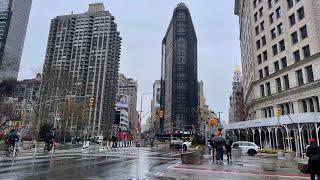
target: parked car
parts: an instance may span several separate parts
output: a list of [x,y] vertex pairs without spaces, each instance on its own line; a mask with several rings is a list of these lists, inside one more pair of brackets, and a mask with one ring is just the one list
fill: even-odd
[[242,151],[242,155],[243,154],[247,153],[249,156],[254,156],[259,152],[257,151],[261,148],[260,147],[256,145],[256,144],[252,142],[242,141],[236,141],[238,142],[234,142],[233,145],[236,144],[238,144]]
[[187,151],[187,150],[191,144],[192,143],[192,139],[189,140],[184,142],[182,146],[183,150],[186,151]]
[[174,147],[175,148],[181,148],[183,143],[183,141],[179,139],[172,139],[170,143],[170,148]]

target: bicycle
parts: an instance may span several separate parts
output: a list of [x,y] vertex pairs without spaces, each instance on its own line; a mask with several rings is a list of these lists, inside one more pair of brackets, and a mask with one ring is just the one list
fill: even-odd
[[12,153],[12,155],[17,156],[18,154],[18,149],[19,151],[17,144],[17,143],[16,141],[14,145],[12,144],[7,144],[7,148],[5,152],[6,156],[8,156],[9,157]]
[[52,143],[45,143],[44,150],[44,154],[46,154],[46,155],[51,151],[54,146],[55,148],[55,141]]

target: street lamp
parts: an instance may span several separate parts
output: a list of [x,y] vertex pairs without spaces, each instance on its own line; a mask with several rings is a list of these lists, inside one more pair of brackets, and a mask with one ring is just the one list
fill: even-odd
[[143,96],[148,94],[152,94],[152,92],[148,92],[150,93],[145,93],[141,94],[141,105],[140,110],[140,114],[139,118],[140,116],[139,125],[139,141],[141,147],[141,128],[142,114],[142,108],[143,100]]

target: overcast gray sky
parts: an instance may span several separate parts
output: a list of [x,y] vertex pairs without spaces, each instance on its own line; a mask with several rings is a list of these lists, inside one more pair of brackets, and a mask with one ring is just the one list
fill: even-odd
[[[198,80],[203,80],[204,84],[204,91],[207,103],[214,112],[223,111],[222,120],[228,120],[229,96],[231,92],[233,73],[235,66],[240,64],[239,32],[238,19],[233,13],[234,5],[234,0],[99,0],[33,0],[32,8],[27,33],[21,64],[19,79],[33,78],[34,74],[31,69],[39,69],[42,65],[44,61],[46,47],[49,29],[50,20],[56,16],[70,14],[72,10],[75,13],[82,13],[88,10],[88,3],[99,2],[103,2],[105,6],[115,17],[116,22],[122,38],[122,48],[120,64],[120,73],[124,73],[128,77],[138,80],[138,103],[137,110],[140,110],[140,93],[152,92],[152,86],[154,81],[160,78],[161,44],[172,15],[174,9],[178,3],[185,2],[190,11],[196,31],[198,40]],[[151,95],[145,95],[143,103],[143,111],[147,112],[150,108]]]

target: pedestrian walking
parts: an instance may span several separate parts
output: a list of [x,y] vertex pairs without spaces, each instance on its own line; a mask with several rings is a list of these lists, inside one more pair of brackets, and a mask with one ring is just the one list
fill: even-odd
[[221,133],[219,136],[215,136],[211,139],[214,141],[216,149],[216,164],[223,164],[223,148],[225,140],[222,136],[221,138]]
[[310,174],[311,180],[315,180],[315,175],[317,175],[317,179],[320,180],[320,165],[319,167],[320,161],[320,148],[316,143],[315,138],[314,140],[313,138],[309,140],[310,145],[307,150],[307,154],[306,152],[307,157],[309,157],[308,164],[308,171]]
[[212,140],[214,136],[215,137],[214,133],[213,135],[212,133],[210,140],[210,144],[212,152],[212,156],[213,162],[214,164],[215,158],[215,147],[216,149],[214,141]]
[[[225,140],[225,146],[227,157],[228,164],[230,164],[232,162],[232,153],[231,155],[232,143],[233,143],[231,139],[230,139],[228,135]],[[231,162],[230,161],[231,159]]]

